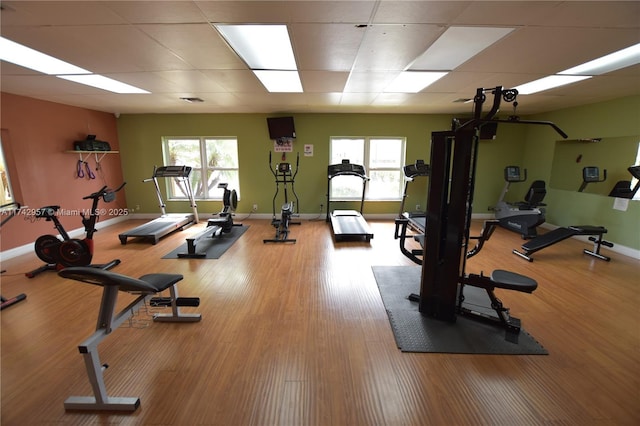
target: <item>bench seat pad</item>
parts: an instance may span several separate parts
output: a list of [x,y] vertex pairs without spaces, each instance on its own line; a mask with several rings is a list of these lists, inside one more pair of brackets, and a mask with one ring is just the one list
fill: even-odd
[[497,269],[492,272],[491,279],[495,284],[495,288],[500,288],[525,292],[532,293],[537,287],[537,282],[533,279],[513,272]]
[[156,273],[143,275],[138,279],[128,276],[97,268],[87,267],[68,267],[58,272],[59,276],[91,284],[103,286],[118,286],[120,291],[131,292],[141,292],[156,293],[164,290],[183,279],[183,276],[179,274]]

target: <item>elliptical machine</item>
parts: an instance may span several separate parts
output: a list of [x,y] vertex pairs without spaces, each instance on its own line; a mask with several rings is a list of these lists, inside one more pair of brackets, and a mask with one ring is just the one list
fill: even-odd
[[112,190],[105,186],[98,191],[84,197],[83,200],[92,199],[92,207],[88,215],[80,212],[86,235],[84,239],[71,239],[57,217],[56,213],[61,207],[54,205],[42,207],[36,211],[35,218],[53,222],[55,228],[63,239],[53,235],[44,235],[37,238],[34,247],[36,254],[46,264],[25,274],[29,279],[47,270],[58,271],[70,266],[88,266],[108,270],[121,263],[118,258],[104,264],[91,265],[94,250],[93,235],[96,231],[95,225],[99,216],[97,207],[101,197],[107,203],[115,200],[117,192],[125,186],[126,182],[116,189]]
[[[271,171],[275,178],[276,186],[276,191],[272,200],[273,215],[271,224],[276,228],[275,238],[271,239],[264,239],[263,243],[295,243],[297,239],[292,239],[288,238],[290,225],[300,225],[300,222],[295,222],[290,219],[295,216],[299,216],[299,200],[294,188],[294,183],[299,167],[299,152],[297,155],[295,172],[292,171],[292,167],[290,163],[284,162],[277,164],[275,170],[272,165],[271,150],[269,153],[269,166]],[[276,199],[279,192],[280,184],[283,184],[284,196],[284,202],[281,207],[281,214],[279,220],[276,216]],[[287,185],[291,184],[291,190],[295,198],[295,202],[289,201]]]
[[529,239],[537,236],[537,227],[545,222],[545,210],[540,208],[546,205],[542,202],[546,194],[546,189],[545,182],[541,180],[537,180],[532,183],[523,201],[515,203],[507,203],[504,198],[509,189],[511,183],[527,181],[527,177],[526,168],[522,176],[519,166],[507,166],[504,170],[505,185],[499,199],[497,204],[494,208],[495,216],[501,227],[521,234],[523,239]]

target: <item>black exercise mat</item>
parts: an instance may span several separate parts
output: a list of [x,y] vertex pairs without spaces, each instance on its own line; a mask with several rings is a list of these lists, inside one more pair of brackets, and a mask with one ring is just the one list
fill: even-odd
[[[459,315],[454,323],[445,322],[426,317],[419,313],[417,302],[408,301],[407,296],[412,293],[419,294],[421,269],[419,266],[372,266],[373,270],[390,322],[399,349],[404,352],[462,353],[473,354],[544,355],[549,354],[534,338],[523,329],[519,332],[517,344],[505,339],[507,335],[504,328]],[[490,307],[490,302],[485,290],[469,286],[465,286],[465,305],[473,306],[473,310],[496,314]],[[523,297],[529,296],[523,293]]]
[[[222,233],[220,236],[212,238],[202,238],[196,245],[196,252],[205,254],[205,256],[199,259],[218,259],[246,232],[249,226],[245,225],[241,226],[234,226],[229,233]],[[186,242],[161,258],[166,259],[178,259],[178,253],[188,253],[187,243]]]

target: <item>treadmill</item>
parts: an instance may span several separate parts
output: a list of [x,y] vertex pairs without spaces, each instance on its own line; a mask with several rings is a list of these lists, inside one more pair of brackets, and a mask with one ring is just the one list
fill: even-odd
[[406,178],[403,196],[398,217],[401,218],[403,217],[409,219],[409,226],[413,228],[416,231],[424,234],[426,227],[426,212],[408,212],[404,211],[406,198],[407,198],[407,191],[409,183],[414,181],[418,177],[428,177],[430,174],[430,165],[425,163],[424,160],[417,159],[415,164],[406,165],[403,169]]
[[[199,220],[196,205],[189,178],[192,168],[188,166],[173,165],[173,166],[156,167],[155,165],[152,177],[143,181],[144,182],[152,181],[155,187],[160,209],[162,213],[160,217],[123,233],[118,235],[122,245],[126,244],[128,238],[142,238],[150,241],[155,245],[163,237],[175,231],[184,229],[194,224],[197,224]],[[165,206],[158,183],[158,178],[174,178],[185,191],[190,202],[193,212],[191,213],[186,213],[166,214]]]
[[[426,177],[430,176],[430,165],[425,163],[424,160],[416,160],[415,164],[406,165],[403,170],[406,178],[403,196],[398,215],[395,221],[395,229],[394,238],[400,240],[400,248],[402,253],[417,264],[422,265],[422,259],[426,226],[426,213],[418,211],[416,212],[409,212],[404,210],[406,201],[409,183],[414,181],[417,177]],[[406,246],[406,239],[410,237],[419,243],[422,249],[408,249]],[[407,230],[409,228],[416,233],[408,235]]]
[[[344,159],[340,164],[328,165],[327,207],[326,221],[331,223],[332,230],[336,241],[341,241],[347,239],[363,238],[368,242],[373,238],[373,234],[368,224],[362,215],[364,204],[366,184],[369,179],[366,175],[364,166],[350,163],[348,159]],[[362,179],[363,185],[361,202],[359,211],[353,210],[335,210],[330,213],[331,191],[331,184],[333,179],[340,176],[354,176]]]

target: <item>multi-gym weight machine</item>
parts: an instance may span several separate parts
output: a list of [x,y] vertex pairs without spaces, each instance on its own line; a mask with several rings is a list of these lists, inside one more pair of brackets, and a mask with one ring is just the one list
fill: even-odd
[[[478,149],[481,127],[489,123],[529,124],[550,126],[564,138],[568,136],[552,122],[521,120],[515,115],[505,119],[495,118],[502,100],[513,103],[515,110],[517,93],[515,89],[504,89],[500,86],[490,89],[478,88],[474,100],[473,118],[450,130],[433,132],[431,139],[430,175],[427,208],[425,247],[421,276],[420,293],[417,297],[421,314],[445,321],[454,322],[458,314],[493,322],[506,328],[508,340],[515,340],[520,330],[520,320],[510,316],[507,310],[493,293],[496,288],[531,293],[537,288],[537,282],[529,277],[505,270],[496,270],[487,275],[466,272],[467,249],[469,242]],[[462,308],[465,284],[485,289],[498,317],[488,316]],[[488,94],[493,94],[493,106],[484,116],[482,109]]]

